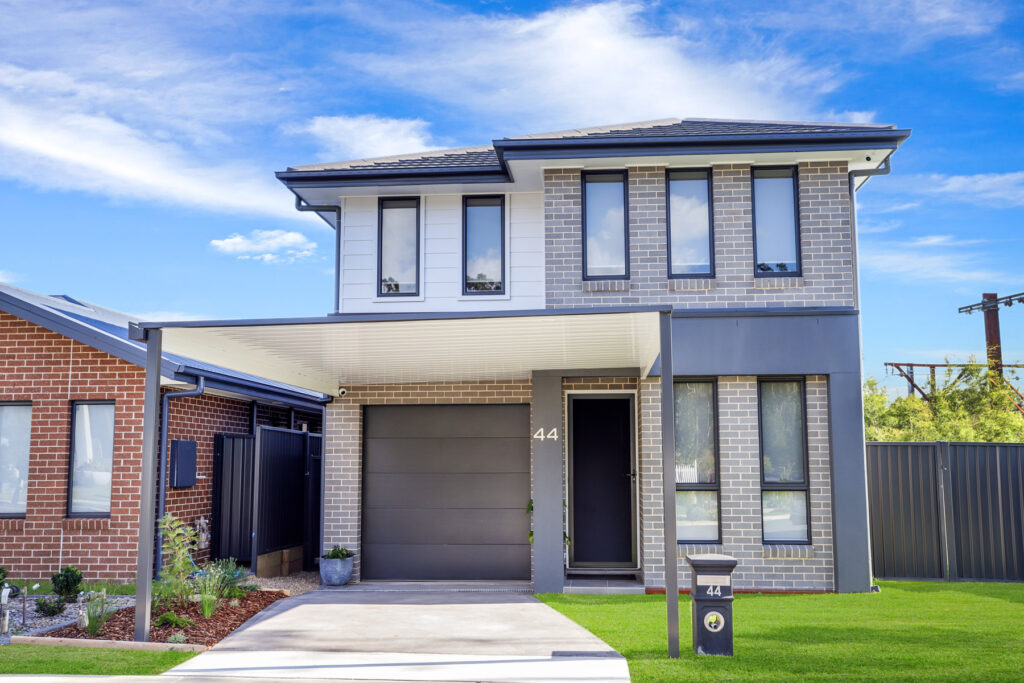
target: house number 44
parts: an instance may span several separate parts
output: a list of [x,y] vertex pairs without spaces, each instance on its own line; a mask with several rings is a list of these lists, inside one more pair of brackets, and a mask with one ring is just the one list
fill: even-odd
[[544,428],[538,428],[533,435],[533,439],[540,440],[558,440],[558,432],[557,428],[552,428],[546,432]]

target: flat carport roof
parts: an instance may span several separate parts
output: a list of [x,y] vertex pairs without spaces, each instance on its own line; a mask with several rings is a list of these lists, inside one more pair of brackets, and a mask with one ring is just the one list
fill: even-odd
[[[318,318],[158,322],[133,325],[132,338],[146,342],[147,354],[141,491],[154,491],[160,392],[160,358],[165,344],[169,351],[241,371],[333,395],[349,385],[515,379],[529,379],[534,372],[608,369],[633,371],[645,378],[660,356],[661,415],[673,415],[672,352],[672,308],[667,306],[625,306],[598,308],[460,313],[335,315]],[[678,600],[674,449],[663,460],[664,551],[669,657],[679,657]],[[149,496],[140,496],[140,513],[136,603],[135,640],[146,641],[149,632],[153,554],[154,505]],[[674,444],[674,419],[661,419],[661,444]]]

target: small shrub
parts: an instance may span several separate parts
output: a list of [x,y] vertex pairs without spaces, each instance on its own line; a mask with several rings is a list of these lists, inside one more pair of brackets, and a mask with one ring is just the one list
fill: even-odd
[[244,597],[251,591],[244,589],[239,586],[232,586],[226,593],[223,597],[227,599],[234,599],[236,600]]
[[2,585],[6,579],[8,575],[8,571],[5,567],[1,566],[0,567],[0,585]]
[[155,620],[154,624],[157,626],[169,626],[182,629],[190,627],[196,624],[189,619],[178,615],[173,611],[167,611],[162,614]]
[[96,636],[113,613],[107,610],[107,598],[105,590],[102,590],[98,593],[90,592],[86,600],[86,609],[88,617],[88,623],[86,627],[89,634]]
[[190,577],[194,570],[191,554],[195,552],[197,535],[193,528],[172,515],[166,515],[159,520],[159,527],[163,536],[162,550],[167,560],[161,572],[161,581],[156,593],[161,596],[160,604],[167,602],[177,605],[185,604],[193,592]]
[[260,589],[259,585],[255,584],[240,584],[237,588],[245,594],[251,592],[256,591]]
[[347,559],[354,556],[355,553],[346,548],[335,545],[328,553],[322,556],[323,559]]
[[206,565],[205,570],[215,572],[218,578],[217,587],[217,598],[239,597],[236,590],[238,585],[247,574],[247,570],[243,567],[239,566],[234,558],[226,558],[217,560]]
[[238,599],[231,599],[229,603],[230,607],[239,607],[240,603]]
[[81,571],[75,567],[69,565],[52,575],[51,582],[55,593],[66,603],[74,602],[80,590],[83,576]]
[[58,597],[52,598],[38,597],[35,602],[36,612],[47,617],[53,617],[62,613],[66,604]]
[[204,594],[200,598],[200,607],[204,618],[208,619],[212,617],[216,611],[219,605],[219,599],[212,595]]
[[175,644],[182,644],[186,643],[186,637],[183,632],[179,631],[174,633],[168,637],[167,642]]
[[194,580],[195,589],[199,596],[200,607],[204,618],[210,619],[216,611],[220,600],[219,596],[223,585],[221,573],[216,567],[208,566],[201,575]]

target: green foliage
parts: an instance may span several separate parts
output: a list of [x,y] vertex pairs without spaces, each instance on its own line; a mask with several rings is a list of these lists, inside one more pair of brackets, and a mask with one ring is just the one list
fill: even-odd
[[107,609],[107,596],[104,589],[98,593],[90,593],[86,600],[86,608],[88,619],[86,629],[90,635],[96,636],[113,613]]
[[[1024,442],[1024,416],[1014,405],[1022,402],[1007,383],[983,366],[963,368],[948,368],[934,383],[928,382],[930,400],[926,401],[916,396],[902,396],[890,401],[886,391],[873,379],[868,379],[864,386],[865,436],[868,441],[959,441],[982,442]],[[1015,383],[1018,379],[1007,371],[1007,378]]]
[[8,576],[8,571],[5,567],[1,566],[0,567],[0,584],[1,584],[5,581],[7,576]]
[[212,617],[216,611],[219,605],[219,601],[215,596],[207,594],[202,594],[200,597],[200,603],[201,611],[205,619],[208,619]]
[[64,567],[58,572],[53,574],[51,578],[54,593],[60,597],[64,602],[73,602],[76,598],[80,590],[83,576],[81,571],[75,567],[70,565]]
[[62,613],[65,607],[65,603],[58,597],[52,598],[38,597],[35,602],[36,612],[47,617],[53,617]]
[[230,607],[239,607],[240,603],[238,599],[231,599],[229,603]]
[[178,605],[186,603],[193,592],[190,577],[194,569],[191,554],[196,551],[197,536],[196,531],[190,526],[172,515],[167,515],[159,520],[159,527],[163,536],[162,550],[166,561],[161,573],[161,580],[153,591],[157,604],[167,603]]
[[328,553],[322,556],[323,559],[347,559],[354,556],[355,553],[346,548],[335,545]]
[[195,589],[199,596],[199,603],[204,618],[210,619],[217,610],[222,592],[225,588],[224,577],[219,569],[208,564],[203,572],[194,580]]
[[155,626],[168,626],[182,629],[190,627],[196,624],[189,619],[178,615],[173,611],[166,611],[154,620]]
[[207,564],[204,568],[204,572],[211,574],[215,577],[215,593],[218,598],[242,597],[246,593],[238,588],[239,583],[247,576],[247,570],[243,567],[239,566],[234,558],[223,558]]
[[242,596],[238,597],[244,597],[244,594],[255,591],[260,589],[259,585],[255,584],[241,584],[237,586],[238,590],[242,592]]
[[187,642],[185,634],[180,631],[169,636],[166,642],[174,644],[183,644]]

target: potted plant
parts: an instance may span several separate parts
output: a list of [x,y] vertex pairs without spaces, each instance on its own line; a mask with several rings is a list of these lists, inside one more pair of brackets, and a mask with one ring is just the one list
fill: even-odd
[[346,584],[350,579],[352,574],[354,553],[346,548],[335,545],[327,554],[322,555],[320,562],[320,572],[322,584],[330,586],[340,586]]

